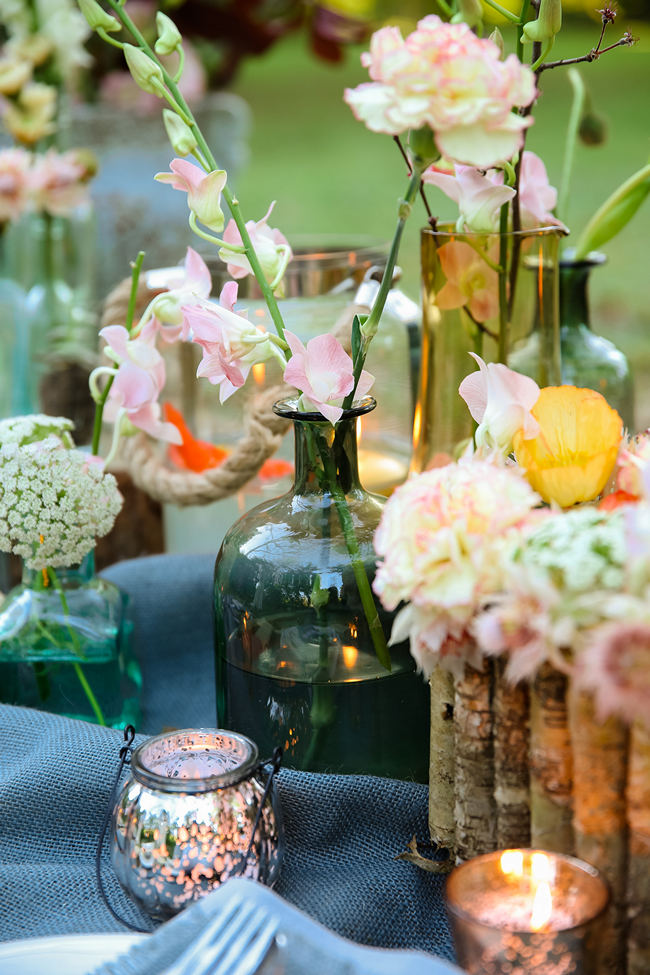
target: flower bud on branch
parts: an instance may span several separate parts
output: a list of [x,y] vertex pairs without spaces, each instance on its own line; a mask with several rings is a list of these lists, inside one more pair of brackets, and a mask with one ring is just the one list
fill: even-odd
[[139,48],[127,43],[124,47],[124,53],[128,68],[136,84],[144,91],[160,97],[164,97],[165,86],[161,67]]
[[154,49],[157,54],[162,56],[171,54],[182,46],[182,37],[178,29],[172,20],[166,15],[160,11],[156,14],[156,23],[158,31],[158,39],[155,44]]
[[115,32],[120,30],[120,25],[116,18],[105,11],[96,0],[78,0],[78,4],[81,11],[92,30],[96,31],[100,29],[108,33]]

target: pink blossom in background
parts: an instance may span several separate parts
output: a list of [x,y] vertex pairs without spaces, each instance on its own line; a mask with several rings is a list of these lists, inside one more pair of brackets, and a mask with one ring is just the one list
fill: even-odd
[[451,241],[438,248],[438,256],[446,282],[437,294],[435,301],[440,310],[451,310],[465,306],[477,321],[484,322],[498,315],[498,275],[469,244],[461,241]]
[[8,220],[13,220],[18,218],[26,208],[28,200],[28,176],[30,167],[31,157],[29,153],[22,149],[5,149],[0,152],[0,225]]
[[498,232],[501,206],[511,200],[515,194],[514,189],[496,181],[488,174],[483,174],[473,167],[456,165],[454,174],[441,171],[434,166],[429,167],[422,175],[423,182],[435,186],[458,204],[460,216],[457,229],[480,233]]
[[87,170],[74,151],[59,153],[53,148],[42,155],[36,155],[29,176],[29,188],[33,206],[36,210],[46,212],[54,216],[65,216],[89,199],[87,180]]
[[[352,391],[354,384],[353,362],[339,341],[330,333],[317,336],[308,341],[307,346],[292,332],[285,330],[285,338],[292,353],[284,373],[284,381],[296,387],[310,403],[332,423],[338,422],[343,412],[340,403],[346,395]],[[367,394],[375,378],[364,370],[361,374],[356,392],[357,398],[361,399]]]
[[578,685],[593,694],[598,715],[603,720],[612,714],[628,722],[638,719],[647,723],[649,719],[650,685],[650,623],[617,621],[595,628],[590,632],[583,649],[577,656],[575,679]]
[[220,205],[222,192],[228,176],[224,170],[216,170],[207,174],[198,166],[184,159],[176,158],[170,162],[170,173],[157,173],[155,179],[161,182],[170,184],[173,188],[187,193],[188,205],[198,220],[210,229],[220,232],[224,225],[224,216]]
[[625,446],[621,449],[617,463],[617,478],[616,485],[618,489],[638,497],[644,497],[650,501],[650,434],[642,433],[628,440]]
[[435,15],[429,15],[419,22],[416,30],[404,40],[397,27],[385,27],[372,34],[370,52],[362,55],[362,63],[369,71],[371,81],[345,91],[345,100],[356,116],[373,131],[398,135],[410,129],[428,125],[433,131],[438,151],[449,160],[485,168],[512,157],[523,144],[523,131],[533,120],[513,113],[512,108],[530,105],[536,96],[535,77],[529,67],[520,63],[514,54],[501,61],[499,48],[490,39],[479,39],[465,23],[448,24]]
[[224,401],[243,385],[253,365],[273,357],[279,358],[284,364],[284,358],[270,336],[234,310],[238,287],[235,282],[228,282],[221,291],[219,304],[204,302],[183,306],[182,310],[184,322],[183,327],[192,340],[202,348],[203,354],[196,376],[206,378],[212,385],[219,385],[220,403]]
[[459,393],[466,403],[473,419],[479,424],[475,437],[477,447],[495,448],[510,454],[514,434],[523,429],[524,440],[536,436],[540,426],[530,412],[539,398],[540,388],[534,380],[510,369],[501,363],[486,363],[474,353],[470,353],[479,366],[479,371],[466,376],[459,386]]
[[[264,217],[258,221],[247,221],[245,225],[267,281],[273,282],[292,257],[292,250],[287,240],[280,231],[269,226],[268,221],[275,205],[273,201]],[[245,254],[234,253],[226,248],[221,248],[218,255],[227,265],[228,273],[236,280],[253,273],[248,259]],[[234,220],[231,219],[224,230],[223,238],[227,243],[241,245],[242,239]]]

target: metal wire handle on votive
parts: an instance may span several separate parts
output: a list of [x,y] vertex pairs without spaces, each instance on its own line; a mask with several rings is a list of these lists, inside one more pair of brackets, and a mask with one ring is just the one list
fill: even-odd
[[[98,889],[105,905],[114,919],[126,928],[139,933],[150,933],[155,930],[155,926],[142,927],[129,921],[120,915],[110,902],[104,885],[101,868],[102,854],[107,829],[115,805],[121,777],[126,765],[130,765],[136,731],[133,726],[129,725],[124,730],[124,743],[119,752],[120,762],[107,805],[97,846],[95,861],[95,871]],[[279,746],[274,749],[272,757],[259,763],[253,769],[249,770],[236,779],[230,781],[230,785],[236,785],[258,774],[263,774],[267,765],[271,766],[258,807],[248,846],[241,859],[236,875],[242,875],[244,871],[253,848],[263,810],[282,762],[283,749]]]

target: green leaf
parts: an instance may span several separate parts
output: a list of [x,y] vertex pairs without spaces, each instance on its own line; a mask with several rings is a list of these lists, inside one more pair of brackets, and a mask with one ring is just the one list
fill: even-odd
[[604,202],[591,219],[579,238],[576,246],[575,259],[580,261],[591,251],[596,250],[620,232],[633,217],[650,192],[650,162],[629,178]]
[[353,363],[356,363],[359,354],[361,350],[361,324],[359,315],[355,314],[352,325],[351,336],[351,350]]

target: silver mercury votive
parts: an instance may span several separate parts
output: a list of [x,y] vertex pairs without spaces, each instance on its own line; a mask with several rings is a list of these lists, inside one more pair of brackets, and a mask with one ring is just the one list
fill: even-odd
[[282,826],[273,784],[261,811],[252,846],[251,839],[265,789],[256,745],[245,736],[229,731],[209,729],[187,729],[150,738],[135,749],[131,761],[131,776],[122,788],[113,813],[111,836],[111,861],[120,883],[151,917],[168,918],[233,876],[248,876],[272,887],[277,877],[283,850]]

